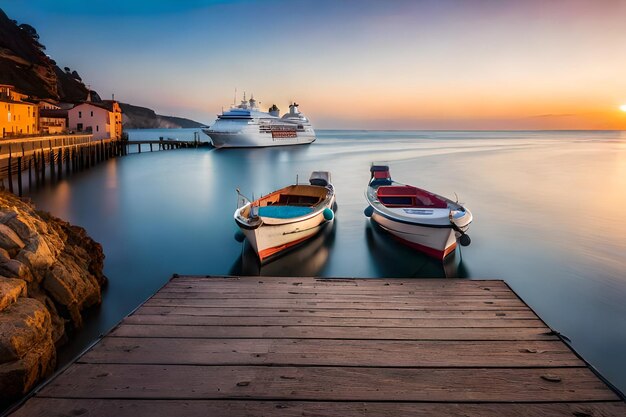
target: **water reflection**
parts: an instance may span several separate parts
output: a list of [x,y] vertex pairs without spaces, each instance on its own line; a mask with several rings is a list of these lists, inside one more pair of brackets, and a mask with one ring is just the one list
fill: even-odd
[[246,239],[242,244],[242,251],[230,270],[230,275],[259,276],[319,276],[326,265],[335,239],[336,229],[333,225],[327,225],[331,227],[324,227],[321,232],[312,238],[290,249],[285,253],[268,262],[261,265],[256,254]]
[[469,274],[462,262],[461,252],[459,247],[442,261],[437,260],[415,251],[402,244],[374,223],[370,222],[366,227],[366,239],[370,255],[373,260],[372,265],[376,268],[378,276],[395,277],[447,278],[467,278]]

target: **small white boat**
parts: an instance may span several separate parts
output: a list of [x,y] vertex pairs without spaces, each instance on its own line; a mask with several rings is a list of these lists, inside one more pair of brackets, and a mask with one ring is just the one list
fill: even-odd
[[330,181],[330,173],[325,171],[314,171],[311,176],[308,184],[299,184],[291,185],[273,192],[252,202],[240,195],[244,200],[244,204],[235,211],[234,218],[237,224],[262,262],[266,261],[285,250],[305,241],[318,233],[326,225],[334,221],[335,194],[334,189]]
[[457,239],[464,247],[472,241],[466,233],[472,220],[472,213],[460,204],[444,197],[416,187],[395,182],[391,178],[388,165],[375,165],[370,168],[371,178],[365,194],[369,206],[365,211],[365,215],[370,218],[382,228],[407,245],[434,258],[443,259],[457,248]]

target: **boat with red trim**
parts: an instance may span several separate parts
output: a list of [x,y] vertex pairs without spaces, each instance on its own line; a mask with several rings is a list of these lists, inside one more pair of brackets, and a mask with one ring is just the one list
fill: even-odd
[[443,259],[455,250],[457,246],[457,240],[463,246],[469,245],[471,241],[467,232],[469,226],[473,219],[472,213],[464,206],[447,198],[417,187],[396,182],[391,179],[388,165],[375,164],[370,167],[371,178],[365,196],[369,204],[365,211],[366,216],[403,243],[434,258]]
[[253,201],[248,200],[239,193],[241,203],[234,214],[235,221],[257,255],[261,262],[265,262],[284,251],[305,241],[319,233],[323,227],[332,225],[334,219],[335,195],[330,173],[325,171],[316,171],[311,174],[309,184],[301,184],[297,183],[280,189]]

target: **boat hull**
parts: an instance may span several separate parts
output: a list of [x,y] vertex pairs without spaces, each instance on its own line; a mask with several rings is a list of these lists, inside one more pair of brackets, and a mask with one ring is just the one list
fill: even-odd
[[372,220],[402,243],[412,248],[436,259],[443,259],[455,250],[457,246],[457,241],[456,232],[450,227],[436,227],[424,225],[411,224],[395,221],[375,212],[371,216]]
[[305,241],[319,233],[325,225],[329,226],[335,219],[327,220],[325,217],[322,209],[313,216],[307,219],[281,224],[268,224],[264,223],[256,229],[248,229],[242,224],[238,222],[238,224],[254,250],[257,254],[261,262],[265,262],[276,255]]
[[209,136],[214,147],[219,148],[240,148],[263,147],[298,145],[310,144],[316,140],[315,134],[310,132],[297,132],[296,137],[275,137],[270,133],[248,132],[218,132],[210,130],[203,130],[203,132]]

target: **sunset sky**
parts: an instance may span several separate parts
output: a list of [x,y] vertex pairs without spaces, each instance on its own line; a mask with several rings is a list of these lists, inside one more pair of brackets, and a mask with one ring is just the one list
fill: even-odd
[[186,117],[207,123],[232,102],[234,91],[252,93],[267,108],[274,102],[285,112],[289,100],[295,100],[317,128],[413,129],[626,129],[626,113],[619,108],[626,103],[626,0],[531,0],[517,1],[495,0],[369,1],[365,0],[221,1],[164,1],[2,0],[0,6],[12,19],[35,26],[50,55],[62,66],[72,67],[103,97],[154,108],[158,113]]

